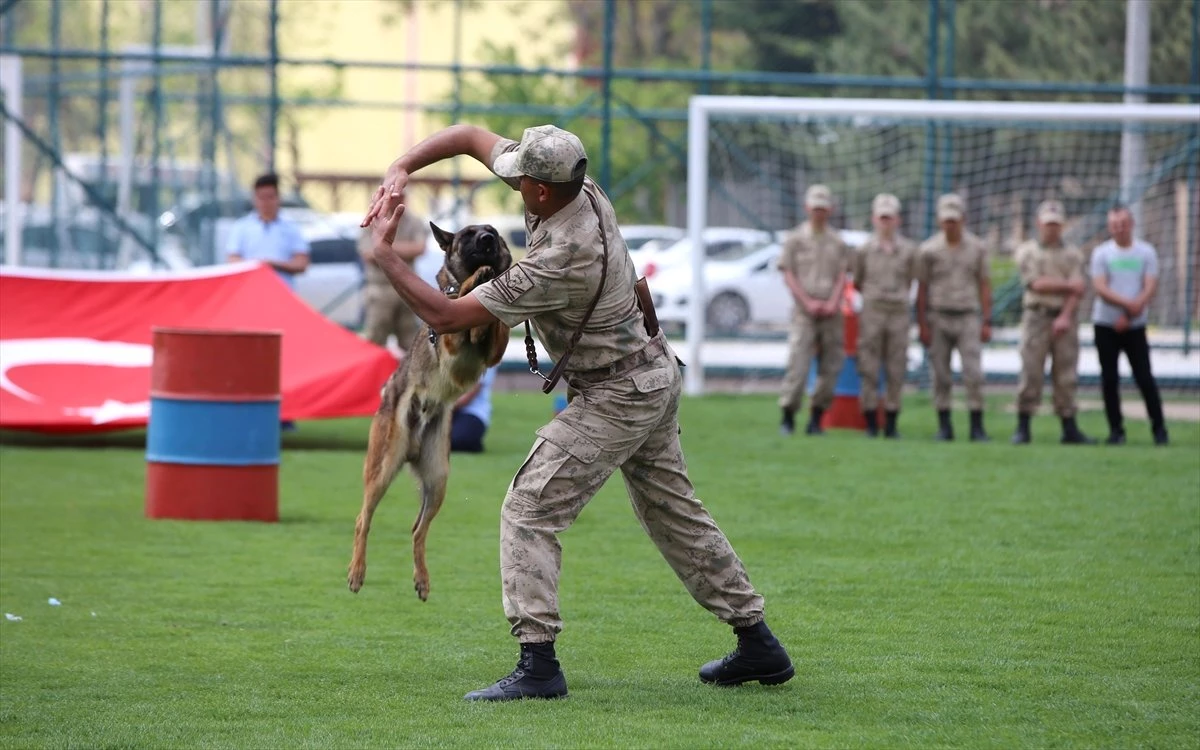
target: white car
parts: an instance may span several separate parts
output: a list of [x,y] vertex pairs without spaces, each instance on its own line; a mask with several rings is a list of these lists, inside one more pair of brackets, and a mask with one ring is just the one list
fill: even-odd
[[685,231],[681,228],[663,225],[627,225],[620,227],[620,232],[628,250],[632,254],[636,254],[644,248],[648,249],[665,247],[678,241],[685,236]]
[[357,242],[361,229],[347,223],[335,222],[324,223],[312,222],[301,225],[301,230],[310,245],[309,264],[305,272],[294,277],[295,293],[313,308],[340,325],[350,328],[359,328],[363,320],[364,306],[361,288],[364,281],[363,265],[357,250]]
[[[778,241],[764,246],[750,249],[739,255],[709,260],[704,267],[706,299],[706,325],[715,332],[735,332],[749,325],[776,325],[789,322],[794,303],[777,266],[782,246]],[[668,269],[649,280],[658,319],[662,323],[684,326],[689,315],[689,302],[692,290],[692,270],[690,264],[682,264]],[[858,248],[870,235],[866,231],[840,230],[841,237],[851,248]]]
[[[742,257],[773,242],[776,238],[769,232],[745,228],[721,227],[709,227],[704,230],[705,255],[708,260],[729,260]],[[633,255],[635,270],[638,276],[653,280],[659,274],[670,268],[678,266],[689,267],[692,256],[692,243],[686,236],[666,247],[654,248],[649,246]]]

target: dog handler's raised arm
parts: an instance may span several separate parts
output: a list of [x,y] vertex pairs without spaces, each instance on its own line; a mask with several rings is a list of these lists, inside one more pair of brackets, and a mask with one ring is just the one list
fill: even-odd
[[480,127],[464,124],[457,124],[444,129],[426,139],[395,160],[389,167],[382,182],[373,197],[371,205],[361,225],[366,227],[385,210],[387,196],[391,193],[403,194],[410,174],[440,161],[460,155],[471,156],[491,170],[490,156],[495,145],[502,137]]
[[461,155],[471,156],[489,168],[491,152],[501,137],[485,129],[470,125],[455,125],[438,132],[415,146],[391,164],[361,225],[371,227],[376,263],[396,290],[417,316],[440,334],[456,332],[497,321],[495,317],[472,295],[452,300],[428,285],[393,249],[392,245],[400,219],[404,212],[403,195],[410,174],[439,161]]

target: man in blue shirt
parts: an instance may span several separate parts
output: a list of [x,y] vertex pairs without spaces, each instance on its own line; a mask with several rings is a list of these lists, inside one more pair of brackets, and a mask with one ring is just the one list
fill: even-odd
[[254,212],[236,221],[231,229],[226,246],[227,261],[255,260],[264,262],[272,267],[284,282],[294,288],[294,275],[305,272],[309,262],[309,245],[296,224],[280,216],[280,200],[277,175],[267,174],[255,179],[253,199]]

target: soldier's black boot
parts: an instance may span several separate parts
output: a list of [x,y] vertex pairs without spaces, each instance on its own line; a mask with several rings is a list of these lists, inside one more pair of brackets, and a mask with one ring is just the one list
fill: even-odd
[[866,423],[865,431],[867,436],[872,438],[877,437],[878,431],[877,412],[874,410],[863,411],[863,415]]
[[894,410],[890,410],[885,413],[885,429],[884,434],[885,438],[895,439],[899,438],[897,427],[898,416],[899,412]]
[[1062,417],[1062,433],[1061,444],[1090,445],[1097,443],[1095,439],[1089,437],[1078,428],[1076,421],[1074,417]]
[[938,416],[939,430],[935,436],[935,440],[942,441],[953,441],[954,437],[953,428],[949,410],[938,410]]
[[[1028,444],[1031,442],[1030,419],[1031,415],[1024,413],[1018,413],[1018,426],[1011,439],[1012,444],[1017,445]],[[1065,426],[1064,428],[1064,436],[1065,434]]]
[[806,434],[811,435],[823,435],[824,431],[820,424],[824,409],[814,406],[811,410],[810,420],[806,428]]
[[976,410],[970,412],[970,440],[974,442],[986,442],[990,440],[983,427],[983,416],[982,411]]
[[465,699],[469,701],[503,701],[527,698],[541,698],[548,699],[565,697],[568,693],[565,677],[555,656],[553,642],[541,643],[521,643],[520,656],[514,671],[489,687],[466,694]]
[[795,409],[783,408],[782,411],[782,418],[780,432],[784,435],[793,435],[795,428]]
[[763,621],[748,627],[734,627],[738,642],[734,651],[723,658],[706,663],[699,671],[701,682],[723,686],[730,686],[755,681],[765,685],[781,684],[792,678],[795,670],[786,651]]

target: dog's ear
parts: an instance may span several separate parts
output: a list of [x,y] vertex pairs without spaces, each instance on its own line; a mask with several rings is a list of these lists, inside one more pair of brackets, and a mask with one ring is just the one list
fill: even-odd
[[437,226],[434,222],[430,221],[430,226],[434,236],[438,244],[444,251],[448,252],[452,246],[454,234],[446,231]]

